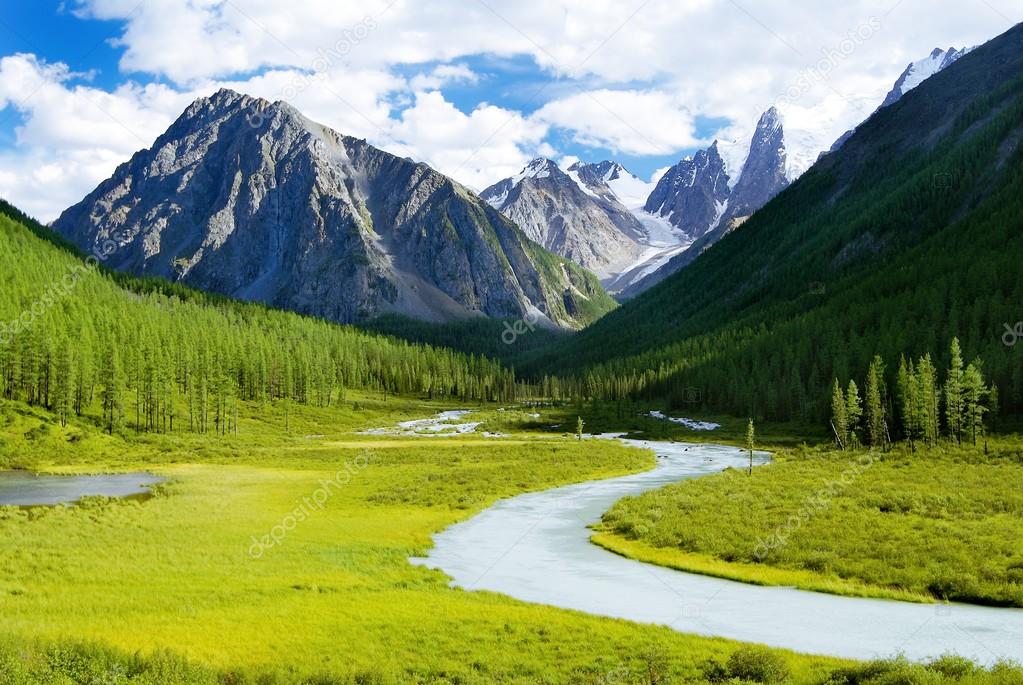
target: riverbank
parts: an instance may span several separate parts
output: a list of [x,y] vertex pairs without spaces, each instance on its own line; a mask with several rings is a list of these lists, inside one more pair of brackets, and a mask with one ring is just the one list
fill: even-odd
[[[238,435],[107,435],[82,420],[63,428],[40,410],[0,401],[1,455],[6,464],[64,473],[146,470],[167,479],[147,502],[90,499],[73,508],[0,508],[3,563],[0,570],[0,679],[17,685],[59,682],[191,683],[517,683],[631,682],[653,671],[676,681],[702,681],[704,664],[724,665],[741,643],[522,602],[503,595],[453,590],[445,574],[408,564],[409,557],[427,554],[433,535],[507,497],[575,482],[647,471],[656,464],[652,454],[610,441],[583,441],[517,429],[536,412],[491,405],[460,421],[489,420],[474,433],[444,437],[363,434],[458,408],[449,404],[350,393],[347,405],[329,410],[295,406],[286,420],[277,408],[242,407]],[[812,685],[849,662],[771,649],[786,666],[794,683]],[[483,438],[486,431],[508,433],[508,438]]]
[[772,466],[755,470],[752,477],[735,470],[619,501],[604,515],[593,542],[631,558],[686,571],[764,585],[782,585],[835,594],[919,601],[954,601],[997,606],[1023,606],[1023,551],[1018,544],[1023,525],[1023,463],[1018,458],[1019,440],[1003,439],[991,441],[991,454],[985,455],[982,448],[897,449],[888,453],[788,450],[778,453]]

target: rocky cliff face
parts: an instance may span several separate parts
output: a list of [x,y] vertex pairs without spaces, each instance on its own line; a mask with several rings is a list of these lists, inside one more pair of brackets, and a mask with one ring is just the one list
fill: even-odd
[[589,269],[600,276],[606,276],[636,258],[640,251],[636,239],[644,233],[642,225],[610,192],[598,192],[579,182],[548,159],[539,158],[534,160],[517,176],[500,181],[481,192],[481,197],[507,217],[517,223],[529,237],[547,249]]
[[557,326],[578,327],[614,306],[592,276],[532,244],[518,227],[465,188],[428,167],[392,155],[306,119],[292,107],[223,90],[193,103],[150,149],[138,152],[80,203],[63,212],[53,228],[79,246],[90,251],[104,244],[114,247],[107,263],[120,270],[169,278],[196,287],[347,323],[391,312],[437,321],[481,314],[496,317],[515,317],[537,312]]
[[771,107],[760,118],[750,144],[749,152],[740,175],[731,192],[728,202],[728,207],[722,218],[726,221],[737,218],[747,217],[770,201],[790,183],[786,175],[787,163],[784,128],[781,116],[776,108]]
[[710,147],[682,160],[666,172],[659,181],[649,197],[644,208],[647,212],[664,217],[674,226],[678,227],[691,239],[697,239],[716,226],[724,211],[730,195],[729,178],[716,142]]

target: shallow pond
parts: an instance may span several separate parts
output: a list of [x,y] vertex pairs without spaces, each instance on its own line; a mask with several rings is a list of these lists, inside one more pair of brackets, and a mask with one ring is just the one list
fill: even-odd
[[762,587],[672,570],[627,559],[591,544],[589,527],[620,498],[748,463],[748,454],[733,447],[626,440],[629,444],[654,449],[659,456],[654,470],[613,479],[583,483],[503,500],[467,521],[452,526],[436,536],[428,557],[412,562],[444,571],[458,588],[499,592],[526,601],[647,623],[666,625],[682,632],[724,637],[813,653],[863,659],[904,654],[913,660],[954,652],[985,664],[1004,658],[1023,660],[1023,611],[956,604],[939,605],[844,597],[780,587]]
[[41,475],[23,471],[0,471],[0,505],[28,506],[51,505],[73,503],[88,496],[126,497],[148,494],[151,486],[164,480],[149,473],[136,473],[89,475]]

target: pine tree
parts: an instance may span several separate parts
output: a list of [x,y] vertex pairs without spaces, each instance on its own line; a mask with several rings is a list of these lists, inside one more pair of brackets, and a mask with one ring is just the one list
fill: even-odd
[[845,398],[842,392],[839,381],[835,377],[833,385],[831,402],[832,424],[835,433],[839,448],[844,449],[848,441],[848,419],[847,419]]
[[920,429],[919,425],[920,417],[918,413],[917,385],[915,377],[916,372],[912,361],[907,362],[904,355],[900,360],[896,383],[898,408],[903,434],[910,443],[911,449],[915,450],[915,441],[919,434]]
[[862,415],[862,404],[859,395],[858,388],[853,380],[850,380],[846,394],[846,414],[849,433],[849,440],[852,445],[858,443],[858,436],[857,431],[860,425],[860,419]]
[[916,393],[917,405],[915,409],[916,421],[919,426],[922,439],[932,446],[936,444],[939,430],[939,395],[937,389],[936,370],[929,354],[925,354],[918,362],[916,378],[917,389]]
[[958,338],[953,338],[950,351],[951,355],[951,360],[944,388],[946,427],[950,438],[958,443],[962,442],[963,414],[962,390],[963,362],[960,345]]
[[61,426],[66,427],[74,405],[74,380],[73,375],[74,363],[72,347],[69,340],[62,335],[58,342],[56,351],[57,355],[55,373],[54,410],[57,414]]
[[981,369],[983,365],[979,359],[967,365],[962,378],[962,393],[963,431],[976,446],[978,434],[984,436],[984,415],[988,410],[985,404],[985,399],[990,392],[985,385]]
[[106,424],[108,433],[112,434],[123,426],[124,416],[124,408],[122,394],[122,388],[124,381],[116,342],[107,342],[108,347],[104,354],[100,374],[100,382],[102,386],[101,397],[104,422]]
[[882,384],[883,363],[879,356],[875,356],[869,368],[867,378],[865,403],[864,407],[866,434],[871,447],[883,446],[884,438],[885,421],[881,390]]
[[583,437],[584,421],[581,416],[577,416],[576,432],[578,440],[581,441]]
[[751,476],[753,467],[753,455],[755,444],[755,430],[752,418],[749,418],[746,433],[746,447],[749,453],[749,466],[748,475]]

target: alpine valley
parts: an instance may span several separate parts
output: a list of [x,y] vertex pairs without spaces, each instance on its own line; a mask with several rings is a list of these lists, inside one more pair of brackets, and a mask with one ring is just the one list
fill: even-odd
[[1011,3],[895,3],[879,32],[857,42],[801,97],[763,97],[800,74],[860,7],[814,3],[477,3],[322,3],[317,0],[162,3],[10,2],[0,12],[0,32],[18,47],[0,50],[0,639],[0,685],[1023,685],[1023,25],[1007,21]]

